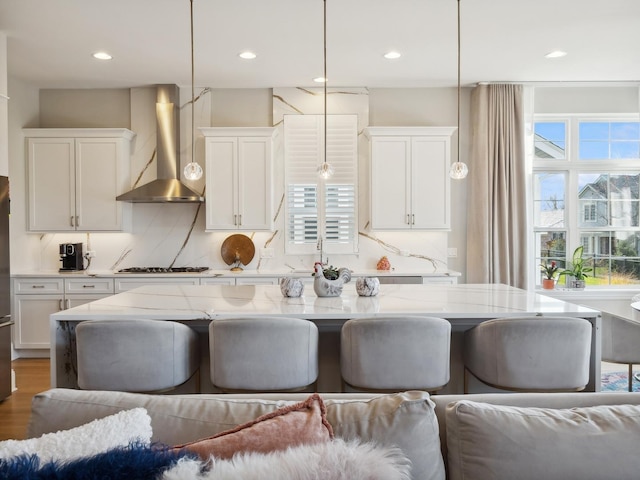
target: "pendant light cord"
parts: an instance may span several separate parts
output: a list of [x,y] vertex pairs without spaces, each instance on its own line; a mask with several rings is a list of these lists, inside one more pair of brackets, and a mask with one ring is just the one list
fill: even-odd
[[323,62],[324,92],[324,163],[326,166],[327,160],[327,85],[328,81],[327,72],[327,42],[326,38],[327,26],[327,19],[326,0],[323,0],[324,10],[323,33]]
[[461,45],[460,22],[460,0],[457,0],[457,130],[457,161],[460,162],[460,139],[461,135],[460,132],[461,90]]
[[192,141],[191,150],[191,162],[195,162],[195,131],[194,127],[195,121],[195,94],[194,79],[195,75],[194,60],[194,43],[193,10],[193,0],[190,0],[190,29],[191,51],[191,137]]

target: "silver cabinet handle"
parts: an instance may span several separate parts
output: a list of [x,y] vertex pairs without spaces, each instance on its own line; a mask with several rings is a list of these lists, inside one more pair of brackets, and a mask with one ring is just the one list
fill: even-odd
[[242,216],[240,213],[239,218],[239,225],[242,225]]
[[59,299],[59,309],[60,311],[64,310],[63,303],[63,299]]
[[237,216],[238,215],[234,214],[234,225],[238,225],[237,220]]
[[37,289],[42,289],[46,287],[43,285],[32,285],[32,287],[30,288]]
[[70,299],[66,299],[65,301],[66,307],[66,309],[72,308],[70,306]]
[[414,225],[415,225],[415,214],[412,214],[411,217],[412,219],[411,224]]
[[95,288],[95,285],[83,285],[82,288]]
[[80,226],[79,216],[75,216],[75,220],[76,226]]
[[71,216],[70,219],[70,226],[73,226],[71,227],[75,226],[74,223],[74,216]]
[[409,224],[410,224],[410,214],[407,214],[406,217],[406,223]]

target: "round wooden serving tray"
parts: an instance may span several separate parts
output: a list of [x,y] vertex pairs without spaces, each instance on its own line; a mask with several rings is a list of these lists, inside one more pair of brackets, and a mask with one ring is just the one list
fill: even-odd
[[245,265],[249,264],[252,260],[255,254],[255,246],[250,238],[242,234],[235,234],[226,238],[223,243],[221,249],[221,254],[223,259],[227,265],[234,265],[231,269],[231,271],[242,271],[240,264]]

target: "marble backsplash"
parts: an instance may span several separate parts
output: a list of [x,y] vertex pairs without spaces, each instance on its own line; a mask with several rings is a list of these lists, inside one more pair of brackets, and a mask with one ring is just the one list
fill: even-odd
[[[229,268],[222,259],[220,249],[223,241],[235,231],[205,232],[205,204],[133,204],[133,230],[128,233],[69,233],[41,234],[38,239],[39,255],[20,260],[14,271],[35,270],[50,271],[59,268],[58,245],[67,242],[82,243],[96,254],[89,268],[101,271],[136,266],[205,266],[215,269]],[[368,92],[366,88],[328,88],[328,110],[332,113],[357,113],[359,137],[359,254],[329,256],[329,264],[365,269],[374,268],[380,257],[386,254],[393,268],[407,271],[426,272],[447,268],[447,232],[375,232],[368,229],[369,208],[368,169],[368,144],[362,132],[368,124]],[[245,232],[256,245],[256,255],[246,269],[265,271],[287,268],[310,269],[320,255],[284,255],[284,221],[282,210],[278,208],[284,195],[283,154],[280,141],[274,156],[274,200],[275,232]],[[151,87],[131,89],[131,129],[136,132],[131,167],[131,181],[141,185],[154,179],[156,174],[155,163],[148,164],[155,150],[155,89]],[[283,114],[322,114],[322,88],[274,88],[273,93],[273,125],[281,128]],[[181,162],[183,166],[190,161],[191,143],[190,88],[181,88]],[[197,94],[195,115],[196,127],[211,126],[212,111],[210,89],[202,88]],[[196,130],[196,159],[204,167],[204,137]],[[185,183],[199,193],[204,190],[204,179]],[[260,258],[261,248],[272,248],[273,258]]]

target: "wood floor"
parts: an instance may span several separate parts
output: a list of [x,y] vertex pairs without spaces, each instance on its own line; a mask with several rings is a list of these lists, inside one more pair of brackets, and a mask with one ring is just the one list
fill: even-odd
[[15,371],[17,391],[13,392],[11,396],[0,403],[0,441],[10,439],[26,439],[26,430],[29,418],[32,398],[35,394],[50,388],[49,359],[37,359],[17,359],[12,362],[12,367]]

